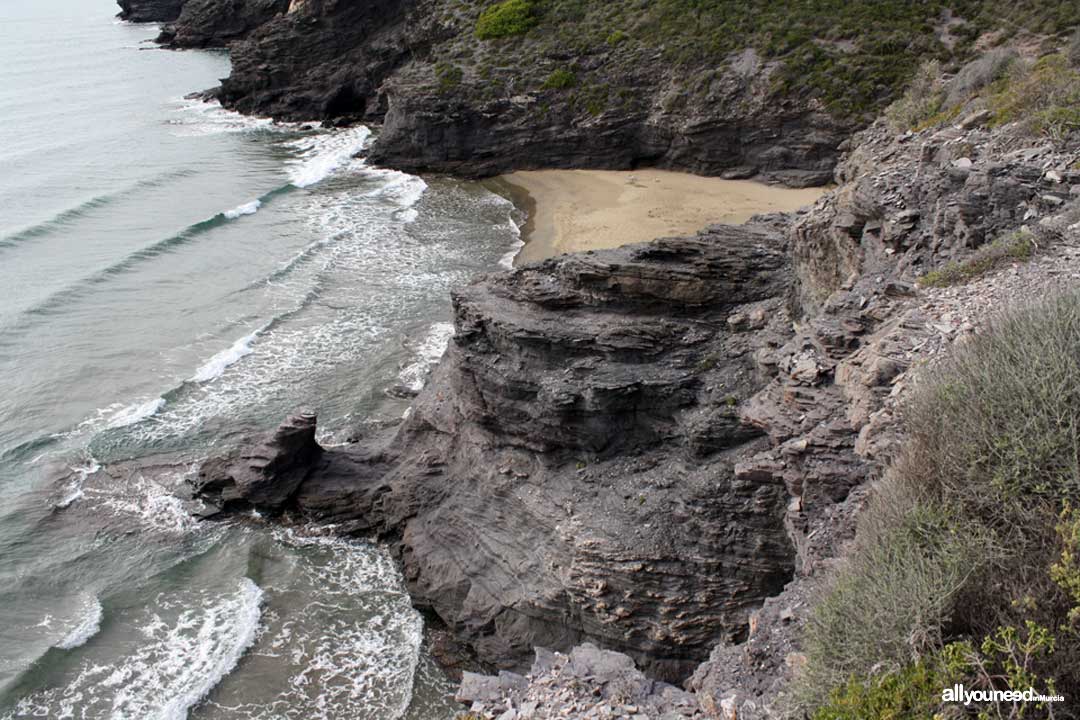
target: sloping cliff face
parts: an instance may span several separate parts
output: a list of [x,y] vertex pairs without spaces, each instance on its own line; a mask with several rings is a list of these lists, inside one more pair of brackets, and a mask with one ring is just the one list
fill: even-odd
[[1072,153],[965,118],[961,124],[898,136],[879,123],[858,138],[838,174],[844,184],[802,216],[764,218],[744,227],[715,227],[699,235],[562,258],[481,279],[454,295],[456,336],[409,418],[390,439],[364,438],[354,446],[312,455],[299,482],[290,461],[287,492],[247,498],[338,525],[342,531],[379,535],[397,549],[417,604],[430,608],[486,660],[507,668],[525,667],[534,645],[564,650],[586,641],[629,654],[654,677],[689,681],[702,707],[716,716],[763,717],[799,661],[797,637],[814,586],[842,551],[868,480],[881,471],[896,446],[894,406],[910,372],[930,351],[964,335],[969,309],[942,311],[913,280],[950,259],[960,259],[1025,225],[1047,259],[1059,244],[1080,243],[1080,176]]
[[[681,680],[701,661],[719,638],[735,641],[745,632],[748,613],[792,578],[796,558],[783,523],[788,499],[782,482],[742,477],[734,469],[740,459],[767,446],[760,432],[739,419],[739,405],[764,383],[754,356],[787,332],[779,314],[790,276],[782,236],[771,226],[741,228],[715,228],[698,236],[552,261],[479,281],[454,295],[457,334],[436,376],[389,447],[370,453],[332,453],[295,496],[296,506],[307,515],[395,539],[415,602],[431,608],[486,660],[507,668],[527,665],[535,646],[567,648],[587,638],[630,654],[655,676]],[[749,321],[762,331],[747,333]]]
[[226,47],[231,43],[244,37],[265,23],[288,10],[290,0],[183,0],[182,10],[177,16],[169,19],[170,24],[164,27],[156,41],[172,47],[191,48]]

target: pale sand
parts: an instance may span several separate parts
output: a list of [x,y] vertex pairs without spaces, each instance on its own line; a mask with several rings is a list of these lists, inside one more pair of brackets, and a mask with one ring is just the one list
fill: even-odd
[[766,185],[751,181],[710,178],[663,170],[645,169],[634,171],[552,170],[514,172],[496,179],[495,187],[504,191],[527,213],[528,219],[522,235],[525,245],[514,260],[515,267],[564,253],[615,247],[662,237],[693,234],[711,224],[738,224],[759,213],[795,210],[813,203],[825,192],[823,188],[793,189]]

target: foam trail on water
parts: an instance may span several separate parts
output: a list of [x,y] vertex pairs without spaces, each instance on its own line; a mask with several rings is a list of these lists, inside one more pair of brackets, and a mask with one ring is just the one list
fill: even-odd
[[137,718],[141,720],[186,720],[189,710],[201,701],[228,675],[255,641],[260,627],[264,592],[248,578],[242,578],[235,593],[219,596],[203,593],[196,597],[158,598],[160,612],[178,613],[170,622],[155,614],[146,625],[137,629],[143,641],[113,663],[104,664],[87,663],[67,686],[50,688],[24,698],[15,704],[13,717],[52,717]]
[[253,344],[260,334],[269,328],[270,323],[262,326],[251,333],[239,339],[230,347],[216,354],[212,358],[202,365],[190,379],[191,382],[198,383],[208,382],[221,376],[227,368],[253,352]]
[[84,487],[86,479],[101,469],[100,464],[91,456],[87,464],[83,466],[72,468],[74,474],[71,482],[67,487],[63,496],[54,506],[55,509],[61,510],[69,507],[84,496]]
[[290,162],[288,173],[292,185],[299,188],[309,187],[325,179],[342,167],[352,162],[354,156],[363,149],[372,132],[367,127],[360,126],[336,132],[307,136],[287,144],[300,153],[299,157]]
[[399,379],[403,385],[415,392],[422,390],[431,371],[442,357],[450,340],[455,334],[454,324],[447,322],[433,324],[427,334],[416,347],[416,355],[414,359],[402,368],[399,374]]
[[116,429],[131,426],[156,414],[166,405],[166,399],[158,397],[125,407],[114,414],[107,423],[107,428]]
[[513,262],[525,244],[521,237],[521,229],[512,216],[508,220],[509,225],[515,238],[513,248],[504,255],[499,262],[500,267],[510,270],[514,269]]
[[103,613],[103,609],[100,602],[96,597],[92,597],[86,605],[86,611],[76,626],[55,646],[60,649],[69,650],[84,645],[88,640],[99,632]]
[[[205,697],[236,665],[244,653],[254,642],[258,631],[264,593],[252,580],[243,578],[237,595],[228,598],[216,605],[184,612],[173,629],[163,630],[160,624],[153,624],[144,630],[151,637],[160,638],[160,645],[156,649],[165,653],[141,652],[118,669],[103,684],[122,687],[113,701],[113,707],[127,709],[123,716],[162,720],[186,720],[189,709]],[[127,681],[133,676],[141,676],[142,683],[134,686]]]
[[296,123],[279,123],[270,118],[248,116],[223,108],[217,100],[185,99],[175,101],[180,115],[167,123],[176,129],[175,134],[181,136],[202,136],[229,133],[246,133],[256,131],[280,131],[293,132],[303,126]]
[[395,170],[379,169],[370,169],[366,174],[382,179],[385,183],[373,191],[365,193],[365,197],[385,199],[401,208],[394,213],[394,218],[406,224],[414,222],[419,216],[415,206],[429,187],[422,178]]
[[255,214],[262,205],[261,200],[257,199],[241,205],[233,209],[224,212],[223,216],[228,219],[236,219],[243,216]]

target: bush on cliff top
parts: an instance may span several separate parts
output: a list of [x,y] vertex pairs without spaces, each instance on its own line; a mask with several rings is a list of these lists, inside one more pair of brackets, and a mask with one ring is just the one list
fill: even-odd
[[994,120],[998,123],[1018,122],[1030,132],[1047,136],[1054,140],[1062,140],[1067,135],[1080,129],[1080,70],[1070,67],[1069,60],[1063,52],[1041,58],[1031,66],[1016,62],[1008,77],[997,84],[990,99],[990,105],[995,114]]
[[[862,514],[852,558],[820,602],[810,622],[804,645],[809,662],[797,686],[799,704],[820,710],[822,718],[847,717],[839,711],[852,703],[880,701],[882,686],[890,697],[902,687],[882,680],[891,674],[902,680],[920,664],[960,671],[969,687],[1029,684],[1074,698],[1080,691],[1080,624],[1080,514],[1073,510],[1080,502],[1080,293],[1071,293],[1008,313],[924,376],[904,412],[909,442]],[[921,698],[910,682],[900,684]]]
[[531,0],[505,0],[486,9],[481,13],[477,23],[475,33],[478,38],[483,40],[500,38],[524,34],[538,23],[534,6]]
[[890,0],[822,0],[811,3],[795,0],[747,2],[737,0],[533,0],[549,47],[564,52],[592,53],[611,46],[610,38],[618,36],[620,46],[660,50],[665,63],[687,67],[722,66],[731,53],[751,48],[780,65],[773,90],[782,95],[809,95],[817,98],[838,116],[868,117],[896,97],[925,59],[957,60],[965,56],[977,36],[993,29],[1007,36],[1021,31],[1060,33],[1080,23],[1080,4],[1072,0],[1016,1],[992,0],[927,0],[913,3]]

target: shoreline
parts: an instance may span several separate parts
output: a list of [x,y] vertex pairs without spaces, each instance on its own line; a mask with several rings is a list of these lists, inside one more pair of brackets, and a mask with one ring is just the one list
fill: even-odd
[[748,180],[729,180],[654,169],[627,171],[589,170],[552,170],[520,171],[485,180],[489,188],[507,198],[527,217],[520,229],[523,245],[513,258],[513,268],[567,253],[604,249],[661,238],[693,234],[713,224],[738,225],[761,213],[794,211],[815,203],[829,188],[795,189]]

